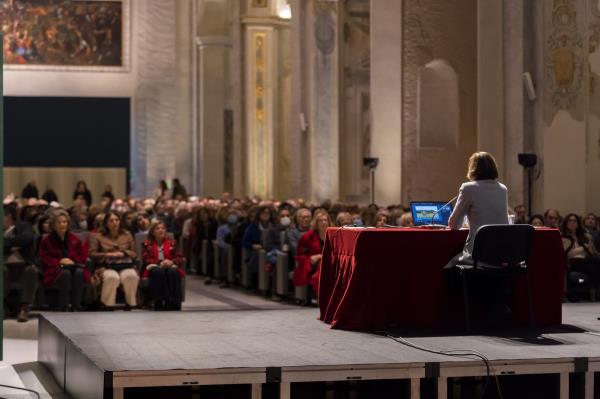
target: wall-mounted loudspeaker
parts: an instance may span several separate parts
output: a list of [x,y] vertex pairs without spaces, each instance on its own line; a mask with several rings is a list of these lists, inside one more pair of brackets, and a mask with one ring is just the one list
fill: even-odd
[[528,72],[524,72],[523,75],[523,79],[524,85],[528,98],[528,99],[532,101],[536,99],[536,96],[535,87],[532,80],[531,74]]

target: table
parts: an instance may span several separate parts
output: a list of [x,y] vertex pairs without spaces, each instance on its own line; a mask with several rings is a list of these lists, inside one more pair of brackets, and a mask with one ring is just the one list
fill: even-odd
[[[433,328],[462,323],[462,299],[448,290],[444,281],[444,267],[450,259],[462,250],[468,230],[434,230],[413,228],[397,229],[353,228],[328,228],[325,242],[321,267],[319,295],[320,319],[335,328],[355,330],[376,330],[390,327]],[[562,298],[564,290],[565,268],[565,259],[560,232],[556,229],[541,228],[535,230],[532,255],[529,261],[533,310],[536,326],[560,325],[562,320]],[[525,276],[517,276],[513,283],[513,324],[524,325],[528,324],[529,314]],[[460,316],[450,318],[448,313],[458,309]]]

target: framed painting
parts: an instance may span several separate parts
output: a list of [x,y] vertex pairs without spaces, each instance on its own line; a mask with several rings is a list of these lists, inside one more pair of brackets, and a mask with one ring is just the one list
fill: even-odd
[[68,70],[125,72],[129,70],[130,22],[130,0],[10,0],[0,2],[0,14],[2,21],[4,66],[5,70]]

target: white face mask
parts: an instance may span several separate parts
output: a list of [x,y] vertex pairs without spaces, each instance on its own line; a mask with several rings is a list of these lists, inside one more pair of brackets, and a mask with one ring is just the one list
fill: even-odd
[[280,219],[280,224],[285,227],[289,226],[291,222],[290,218],[287,216],[285,216]]
[[83,220],[79,222],[79,227],[83,230],[87,230],[88,226],[88,225],[86,220]]

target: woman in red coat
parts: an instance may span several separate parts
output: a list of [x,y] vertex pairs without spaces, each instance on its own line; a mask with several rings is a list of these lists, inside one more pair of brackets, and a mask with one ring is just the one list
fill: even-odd
[[160,221],[156,221],[150,226],[147,239],[142,243],[143,278],[149,278],[154,304],[154,309],[159,310],[180,310],[182,301],[181,280],[185,274],[182,266],[184,261],[178,251],[176,241],[167,239],[167,232],[165,224]]
[[323,209],[319,209],[315,211],[311,225],[311,229],[301,237],[298,243],[296,259],[297,265],[294,271],[294,286],[304,286],[311,284],[315,294],[318,293],[318,287],[323,246],[327,228],[331,226],[331,221],[328,212]]
[[43,267],[43,280],[46,287],[59,289],[59,306],[61,310],[69,310],[69,305],[73,311],[81,310],[84,282],[90,283],[90,273],[85,267],[87,255],[79,238],[69,231],[70,221],[69,214],[63,210],[58,210],[51,216],[50,223],[51,233],[44,237],[40,244],[39,254]]

